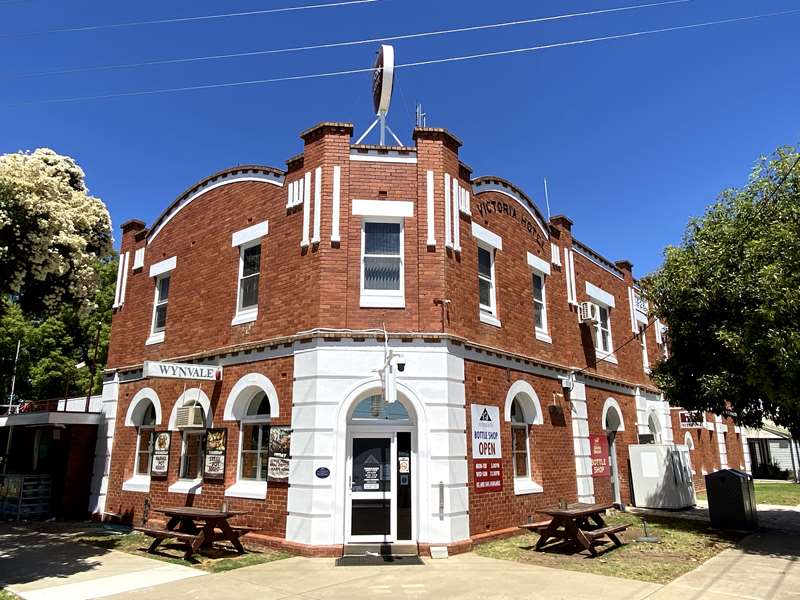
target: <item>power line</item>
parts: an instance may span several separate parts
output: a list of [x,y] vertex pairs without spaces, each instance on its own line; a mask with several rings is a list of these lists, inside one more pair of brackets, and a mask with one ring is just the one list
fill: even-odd
[[684,4],[694,0],[670,0],[660,2],[573,13],[472,26],[357,40],[251,51],[181,58],[154,60],[135,63],[126,63],[73,68],[26,74],[9,77],[6,79],[15,79],[128,68],[138,68],[150,66],[230,59],[237,58],[325,49],[375,43],[445,35],[516,26],[543,22],[642,9],[677,4]]
[[111,24],[92,25],[17,33],[0,33],[0,37],[7,38],[60,33],[90,31],[151,25],[177,23],[240,17],[301,11],[323,8],[339,7],[350,5],[374,3],[383,0],[343,0],[343,1],[258,10],[195,16],[136,21]]
[[[591,44],[606,41],[617,40],[706,27],[800,13],[800,9],[768,13],[655,29],[534,46],[437,59],[431,59],[395,65],[396,69],[408,68],[472,60],[491,57],[511,55],[557,48]],[[115,93],[3,104],[7,107],[42,104],[67,103],[94,100],[153,95],[255,85],[341,76],[361,73],[372,72],[373,68],[369,67],[309,74],[210,84]]]

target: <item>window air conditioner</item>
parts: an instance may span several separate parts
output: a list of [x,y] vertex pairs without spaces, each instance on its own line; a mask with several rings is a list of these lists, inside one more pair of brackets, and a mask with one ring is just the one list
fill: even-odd
[[588,301],[584,302],[581,302],[579,306],[579,319],[581,323],[591,324],[595,324],[599,323],[599,308],[597,304]]
[[203,409],[201,406],[195,405],[190,406],[185,406],[178,408],[176,418],[176,428],[201,428],[205,426],[204,420]]

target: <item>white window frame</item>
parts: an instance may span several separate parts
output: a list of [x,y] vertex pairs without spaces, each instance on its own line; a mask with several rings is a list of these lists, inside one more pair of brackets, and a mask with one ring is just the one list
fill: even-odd
[[[405,230],[403,217],[378,216],[363,216],[361,224],[360,276],[360,307],[365,308],[405,308],[405,285],[404,230]],[[366,223],[384,223],[399,224],[400,229],[399,238],[399,255],[400,263],[399,290],[373,290],[365,289],[365,253]]]
[[[534,269],[531,280],[532,286],[532,290],[534,314],[534,326],[536,339],[548,343],[552,343],[552,339],[549,334],[547,308],[546,281],[546,274],[538,270]],[[535,296],[535,289],[534,278],[538,277],[541,281],[541,293],[542,291],[541,305],[542,327],[536,326],[536,313],[538,302]]]
[[614,349],[612,331],[611,307],[604,303],[596,302],[599,308],[599,315],[602,315],[602,311],[606,312],[607,318],[608,350],[602,349],[602,316],[599,320],[595,329],[595,351],[597,360],[618,364],[617,358],[614,353]]
[[[521,495],[539,493],[543,491],[542,486],[535,482],[533,478],[533,472],[531,464],[531,449],[530,444],[531,424],[528,420],[524,410],[520,401],[515,397],[512,401],[512,405],[511,409],[513,413],[513,402],[517,402],[518,406],[518,410],[522,413],[523,422],[514,421],[511,417],[511,445],[512,471],[515,495]],[[518,476],[516,468],[517,454],[514,450],[514,429],[524,430],[525,448],[526,472],[525,476]]]
[[204,449],[201,454],[200,463],[200,472],[198,477],[187,477],[184,472],[185,457],[187,456],[188,446],[188,438],[191,436],[201,436],[205,435],[206,431],[205,429],[193,428],[191,429],[186,429],[182,431],[182,443],[179,467],[179,481],[184,482],[191,482],[193,483],[202,482],[203,472],[203,463],[205,454]]
[[[489,253],[490,259],[490,305],[481,304],[480,299],[480,288],[478,293],[479,305],[479,316],[481,322],[498,327],[500,327],[501,323],[497,315],[496,279],[495,262],[496,258],[495,253],[495,247],[489,244],[477,241],[478,255],[481,249]],[[479,266],[479,258],[476,266],[477,276],[479,281],[486,281],[485,276],[480,273]]]
[[650,374],[650,366],[647,346],[646,335],[646,325],[639,324],[639,332],[642,355],[643,367],[644,372]]
[[[137,437],[136,450],[134,465],[134,478],[146,477],[149,479],[152,466],[153,453],[154,435],[155,425],[138,425],[136,428]],[[141,433],[148,430],[151,434],[148,451],[148,462],[147,473],[139,473],[141,448]]]
[[[239,264],[237,282],[237,290],[236,313],[232,321],[232,325],[237,325],[255,321],[258,315],[258,309],[260,301],[261,272],[263,252],[263,248],[260,248],[261,252],[259,259],[259,269],[256,275],[259,279],[259,289],[257,289],[257,301],[255,306],[244,308],[241,306],[242,298],[242,288],[244,264],[244,255],[246,250],[256,246],[261,247],[262,238],[259,238],[239,245]],[[253,277],[253,274],[247,277]]]
[[[172,274],[172,269],[155,275],[155,280],[153,306],[151,320],[150,335],[146,341],[146,345],[161,343],[165,341],[166,321],[162,329],[156,329],[156,320],[157,308],[166,304],[168,311],[169,301],[169,296],[171,292],[172,284],[171,278]],[[159,291],[161,282],[166,278],[170,278],[169,289],[166,300],[159,303]]]

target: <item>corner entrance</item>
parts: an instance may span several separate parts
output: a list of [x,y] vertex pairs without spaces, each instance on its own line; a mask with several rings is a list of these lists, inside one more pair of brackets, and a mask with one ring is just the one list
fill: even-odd
[[358,402],[352,413],[348,425],[346,468],[347,481],[345,511],[345,541],[350,544],[391,544],[397,542],[413,542],[416,538],[414,502],[416,497],[415,474],[416,469],[415,428],[407,407],[399,400],[392,404],[384,403],[381,395],[375,395]]

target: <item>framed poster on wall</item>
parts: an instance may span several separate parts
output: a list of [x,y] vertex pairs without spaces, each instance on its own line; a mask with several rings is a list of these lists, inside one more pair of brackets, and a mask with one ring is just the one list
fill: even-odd
[[168,473],[169,463],[169,453],[170,449],[171,435],[169,431],[160,431],[154,433],[153,452],[151,467],[151,477],[166,477]]
[[591,453],[592,473],[592,477],[610,477],[609,450],[608,441],[606,435],[602,434],[598,435],[593,434],[589,436],[589,440]]
[[489,405],[471,404],[471,424],[472,452],[475,488],[477,493],[501,491],[503,482],[502,454],[500,432],[500,415],[498,407]]
[[209,429],[206,431],[204,470],[203,475],[205,479],[224,479],[225,467],[226,445],[227,429],[221,428]]
[[290,454],[291,428],[284,426],[272,426],[270,430],[268,467],[268,481],[275,482],[288,482],[290,463]]

